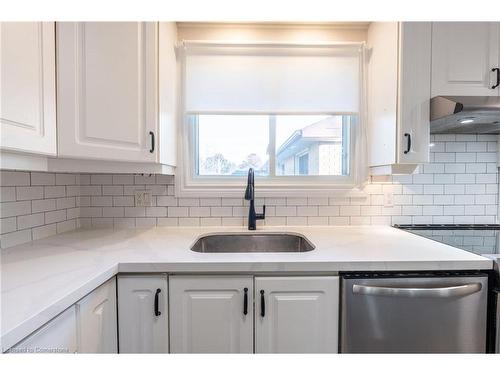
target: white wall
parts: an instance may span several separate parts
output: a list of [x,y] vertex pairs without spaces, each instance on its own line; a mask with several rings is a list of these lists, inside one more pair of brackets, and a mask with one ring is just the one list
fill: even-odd
[[339,23],[317,24],[314,25],[273,23],[264,24],[260,23],[258,25],[250,23],[244,24],[218,23],[189,23],[177,22],[178,38],[179,41],[186,40],[204,40],[227,41],[277,41],[284,42],[288,41],[319,42],[333,41],[352,42],[361,42],[366,40],[368,23]]

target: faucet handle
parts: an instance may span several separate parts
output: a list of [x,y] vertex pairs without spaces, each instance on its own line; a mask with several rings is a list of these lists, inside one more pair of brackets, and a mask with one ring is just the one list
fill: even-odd
[[263,205],[263,212],[260,214],[256,214],[256,219],[260,220],[264,220],[265,218],[266,207],[267,206]]

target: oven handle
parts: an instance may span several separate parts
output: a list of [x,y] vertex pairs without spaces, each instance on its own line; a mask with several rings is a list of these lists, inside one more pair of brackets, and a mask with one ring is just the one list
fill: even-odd
[[482,283],[471,283],[457,286],[431,288],[410,288],[386,287],[363,285],[354,284],[352,290],[354,294],[371,295],[376,296],[399,297],[430,298],[443,298],[460,297],[472,294],[478,292],[482,289]]

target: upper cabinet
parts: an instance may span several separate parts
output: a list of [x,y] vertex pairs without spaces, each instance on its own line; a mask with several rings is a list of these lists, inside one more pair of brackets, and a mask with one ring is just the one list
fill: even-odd
[[143,162],[156,162],[158,158],[158,148],[156,144],[158,137],[158,61],[157,57],[158,29],[156,23],[138,22],[84,22],[80,23],[57,23],[58,100],[58,134],[59,156],[64,157]]
[[497,72],[492,69],[500,68],[500,22],[433,22],[432,27],[432,96],[446,95],[469,96],[495,96],[500,94],[499,87],[494,88],[497,78]]
[[0,149],[7,151],[23,152],[48,155],[56,155],[56,107],[54,22],[1,22],[0,27],[0,51],[1,79],[0,128],[1,138]]
[[[54,171],[59,172],[173,173],[176,162],[176,123],[178,67],[175,48],[177,31],[175,22],[119,22],[33,23],[0,23],[1,43],[1,145],[2,156],[0,168]],[[58,157],[48,158],[29,154],[40,154]],[[56,131],[56,111],[57,115],[57,136]]]
[[367,43],[369,49],[368,58],[368,128],[370,143],[368,159],[372,174],[412,173],[417,165],[429,161],[429,116],[431,61],[431,23],[425,22],[382,23],[376,22],[369,25]]

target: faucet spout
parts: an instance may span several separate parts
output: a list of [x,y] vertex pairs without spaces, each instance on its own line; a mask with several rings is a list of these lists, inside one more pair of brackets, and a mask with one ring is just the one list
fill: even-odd
[[263,210],[262,214],[257,214],[255,211],[254,199],[255,199],[254,175],[253,168],[250,168],[248,172],[247,185],[245,193],[244,199],[249,201],[248,230],[256,230],[256,220],[265,220],[265,205],[263,206]]

